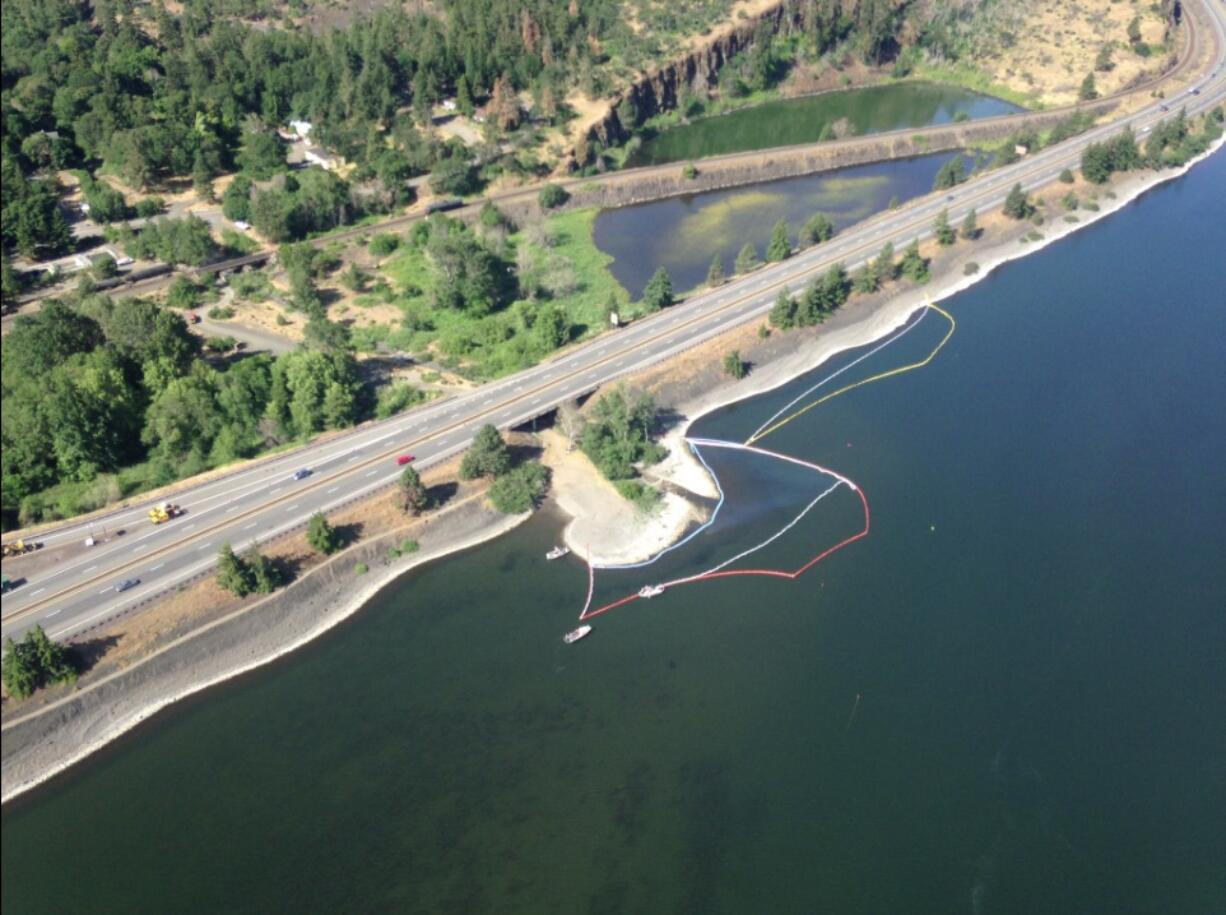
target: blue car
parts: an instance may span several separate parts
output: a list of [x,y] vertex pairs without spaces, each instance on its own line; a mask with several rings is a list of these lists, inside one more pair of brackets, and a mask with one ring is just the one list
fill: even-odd
[[298,481],[307,478],[312,474],[312,470],[308,468],[304,468],[296,471],[293,475],[293,480]]
[[116,592],[124,592],[136,586],[140,583],[140,579],[126,579],[116,586]]

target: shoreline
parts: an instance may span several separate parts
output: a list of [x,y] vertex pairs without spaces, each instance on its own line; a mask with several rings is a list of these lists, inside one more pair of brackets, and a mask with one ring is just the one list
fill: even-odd
[[[288,655],[357,613],[372,597],[405,573],[425,563],[484,543],[518,526],[531,515],[499,516],[478,505],[470,528],[414,555],[402,564],[387,565],[355,583],[352,575],[332,591],[340,565],[377,554],[397,533],[392,532],[338,554],[289,587],[185,635],[129,667],[6,724],[1,800],[4,804],[60,774],[174,703]],[[1197,164],[1223,149],[1225,136],[1204,153],[1177,169],[1128,175],[1104,187],[1097,212],[1079,211],[1079,223],[1053,222],[1045,226],[1044,239],[1024,245],[1014,236],[984,248],[972,247],[926,286],[907,288],[836,325],[838,319],[812,339],[798,341],[794,350],[755,369],[746,379],[721,384],[674,406],[684,419],[662,441],[670,453],[653,471],[653,476],[694,497],[674,497],[698,509],[697,499],[711,499],[716,491],[713,479],[683,443],[694,422],[724,406],[774,390],[819,367],[838,353],[879,340],[904,324],[929,299],[935,302],[950,297],[990,276],[998,267],[1038,251],[1121,210],[1152,189],[1184,175]],[[270,613],[291,602],[295,613],[289,624],[303,627],[287,640],[272,638],[271,629],[261,634],[272,643],[263,651],[248,638],[224,642],[224,629],[254,623],[256,608],[273,608],[260,618],[265,627],[278,625]],[[667,546],[656,531],[649,542],[614,533],[622,549],[613,561],[647,550],[650,556]],[[183,678],[184,683],[142,700],[139,694],[142,684],[156,694],[159,684],[139,683],[142,673]],[[221,646],[201,661],[195,641],[217,636]],[[974,258],[980,270],[968,276],[954,269]],[[672,543],[691,527],[672,521]],[[197,649],[195,659],[175,658],[177,649]],[[574,530],[582,515],[571,515],[565,530]],[[211,662],[215,669],[202,675],[198,668]],[[338,602],[335,611],[326,606],[329,598]],[[314,610],[315,620],[304,620]]]
[[[329,595],[318,590],[328,572],[335,574],[339,565],[349,569],[367,553],[374,553],[401,535],[395,531],[337,554],[331,561],[318,566],[296,583],[302,586],[296,591],[290,586],[184,635],[137,663],[94,683],[86,693],[73,693],[26,716],[9,721],[4,728],[6,748],[0,803],[6,803],[64,772],[173,704],[271,663],[297,650],[355,615],[366,603],[404,574],[431,561],[464,551],[502,535],[527,520],[531,513],[494,517],[494,523],[475,524],[473,529],[432,549],[424,548],[401,563],[371,569],[346,596],[344,585],[336,593],[341,599],[336,609],[317,608],[316,618],[290,640],[258,653],[239,643],[238,658],[221,658],[213,672],[198,676],[162,694],[132,703],[134,707],[114,716],[100,704],[72,713],[68,706],[85,703],[88,693],[100,691],[124,678],[138,676],[145,667],[184,648],[200,648],[191,644],[225,627],[250,622],[258,610],[274,603],[295,603],[295,613],[306,617],[314,604],[327,603]],[[82,731],[82,741],[70,750],[56,752],[70,734],[36,735],[33,744],[10,753],[12,733],[47,716],[55,718],[60,725]],[[59,757],[39,766],[40,749]],[[299,592],[313,585],[317,590],[299,602]],[[218,655],[207,655],[202,664],[217,660]]]
[[[742,381],[730,381],[672,406],[684,419],[660,440],[670,453],[655,469],[662,480],[707,499],[716,490],[709,474],[684,444],[691,427],[702,418],[723,407],[773,391],[820,367],[840,353],[877,342],[903,326],[929,300],[937,304],[988,278],[997,268],[1035,253],[1120,211],[1154,188],[1184,175],[1194,166],[1220,151],[1226,143],[1226,134],[1205,152],[1177,169],[1125,175],[1117,182],[1102,186],[1116,195],[1114,199],[1100,195],[1098,212],[1078,210],[1079,222],[1046,222],[1043,240],[1022,244],[1014,237],[980,249],[971,248],[956,263],[973,260],[979,264],[979,270],[969,276],[951,269],[922,286],[906,288],[850,322],[831,329],[800,345],[789,354],[756,368]],[[701,492],[693,483],[696,479],[704,481]]]

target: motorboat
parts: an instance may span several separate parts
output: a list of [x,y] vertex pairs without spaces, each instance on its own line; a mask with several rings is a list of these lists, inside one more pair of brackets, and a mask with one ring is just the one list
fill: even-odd
[[640,598],[649,599],[664,593],[666,589],[664,585],[657,584],[655,585],[647,585],[639,590],[638,595]]
[[562,546],[556,546],[547,552],[545,558],[548,560],[554,560],[562,557],[566,555],[570,552],[569,548]]
[[583,625],[562,636],[565,644],[572,644],[588,635],[592,630],[592,625]]

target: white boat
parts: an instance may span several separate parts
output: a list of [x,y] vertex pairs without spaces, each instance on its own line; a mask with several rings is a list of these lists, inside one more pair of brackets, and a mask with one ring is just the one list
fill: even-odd
[[562,546],[556,546],[547,552],[545,558],[548,560],[554,560],[566,555],[570,552],[569,548]]
[[665,592],[665,586],[658,584],[656,585],[647,585],[640,589],[638,595],[640,598],[649,599],[662,594]]
[[592,625],[583,625],[562,636],[565,644],[572,644],[588,635],[592,630]]

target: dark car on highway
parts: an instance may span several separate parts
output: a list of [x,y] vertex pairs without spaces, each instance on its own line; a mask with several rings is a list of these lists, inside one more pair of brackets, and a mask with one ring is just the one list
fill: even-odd
[[312,470],[308,468],[303,468],[296,471],[293,475],[293,479],[296,481],[304,479],[308,477],[312,474]]
[[127,579],[118,584],[116,587],[116,592],[123,592],[131,589],[135,587],[140,583],[140,579]]

